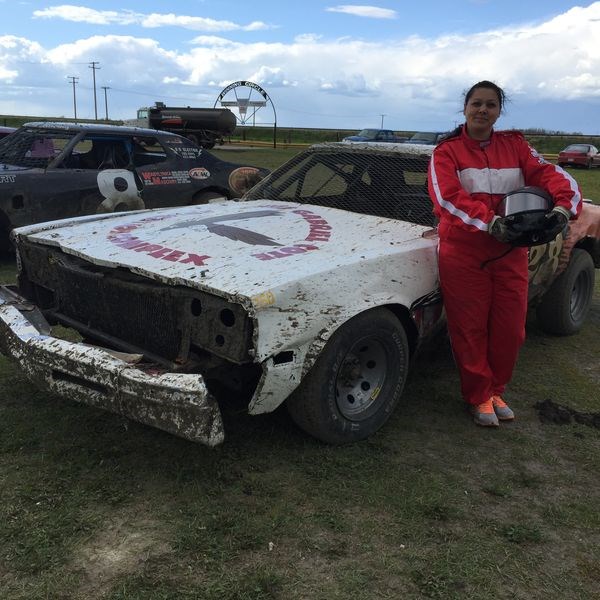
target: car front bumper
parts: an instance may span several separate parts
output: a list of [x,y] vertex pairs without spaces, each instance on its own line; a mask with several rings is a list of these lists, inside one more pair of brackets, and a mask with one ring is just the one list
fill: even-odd
[[200,374],[162,373],[137,366],[140,356],[118,353],[81,343],[65,341],[51,335],[49,326],[40,311],[9,286],[0,286],[0,352],[15,360],[26,374],[37,386],[67,398],[113,412],[193,441],[213,447],[224,440],[223,422],[218,405],[208,390]]

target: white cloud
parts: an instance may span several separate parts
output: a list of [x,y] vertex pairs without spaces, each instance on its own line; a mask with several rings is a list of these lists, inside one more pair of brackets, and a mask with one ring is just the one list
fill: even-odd
[[140,16],[130,11],[100,11],[81,6],[69,5],[59,5],[40,10],[33,11],[33,17],[43,19],[60,19],[73,22],[81,22],[99,25],[108,25],[112,24],[127,25],[139,22]]
[[348,14],[355,16],[382,19],[395,19],[397,16],[397,12],[393,10],[367,5],[338,5],[338,6],[326,8],[326,11]]
[[183,15],[176,15],[172,13],[156,13],[144,14],[126,10],[118,11],[102,11],[74,5],[59,5],[40,10],[35,10],[33,14],[34,18],[45,19],[60,19],[75,22],[81,22],[98,25],[139,25],[146,28],[154,28],[172,26],[198,31],[214,32],[237,31],[235,30],[254,31],[268,29],[273,27],[260,21],[256,21],[243,25],[227,20],[217,20],[209,18]]

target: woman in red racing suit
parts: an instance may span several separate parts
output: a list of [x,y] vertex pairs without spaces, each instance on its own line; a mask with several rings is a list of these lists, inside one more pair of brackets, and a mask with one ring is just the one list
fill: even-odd
[[429,167],[428,187],[439,222],[439,273],[451,344],[460,375],[462,396],[470,407],[475,423],[485,426],[498,426],[498,420],[513,420],[515,415],[501,396],[510,379],[525,335],[528,283],[528,248],[510,246],[511,232],[505,220],[495,212],[505,194],[525,185],[542,187],[553,197],[554,207],[547,217],[558,231],[581,212],[581,193],[575,180],[562,169],[546,161],[530,146],[518,131],[494,131],[493,127],[503,108],[505,97],[503,90],[492,82],[483,81],[476,84],[465,94],[464,107],[465,122],[435,148]]

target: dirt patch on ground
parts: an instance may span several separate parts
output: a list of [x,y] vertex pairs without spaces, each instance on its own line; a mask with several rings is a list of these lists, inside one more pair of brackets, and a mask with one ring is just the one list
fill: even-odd
[[536,403],[534,407],[538,410],[539,416],[541,421],[557,424],[569,424],[573,422],[593,427],[600,428],[600,413],[587,413],[581,412],[567,406],[556,403],[551,400],[547,399],[543,401]]
[[171,553],[172,549],[167,540],[167,536],[160,522],[152,519],[149,507],[137,505],[123,510],[119,510],[108,517],[103,528],[93,537],[87,540],[74,552],[71,569],[81,574],[81,584],[72,597],[90,600],[100,599],[110,588],[113,581],[124,575],[142,572],[145,564],[149,559]]

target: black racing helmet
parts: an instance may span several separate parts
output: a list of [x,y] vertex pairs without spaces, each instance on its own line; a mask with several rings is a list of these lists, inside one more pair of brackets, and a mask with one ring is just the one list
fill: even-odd
[[556,231],[551,227],[546,216],[548,212],[552,210],[554,204],[551,195],[542,188],[531,186],[524,186],[506,194],[498,206],[497,214],[502,217],[507,225],[518,237],[509,243],[514,246],[523,246],[527,247],[544,244],[556,238]]

